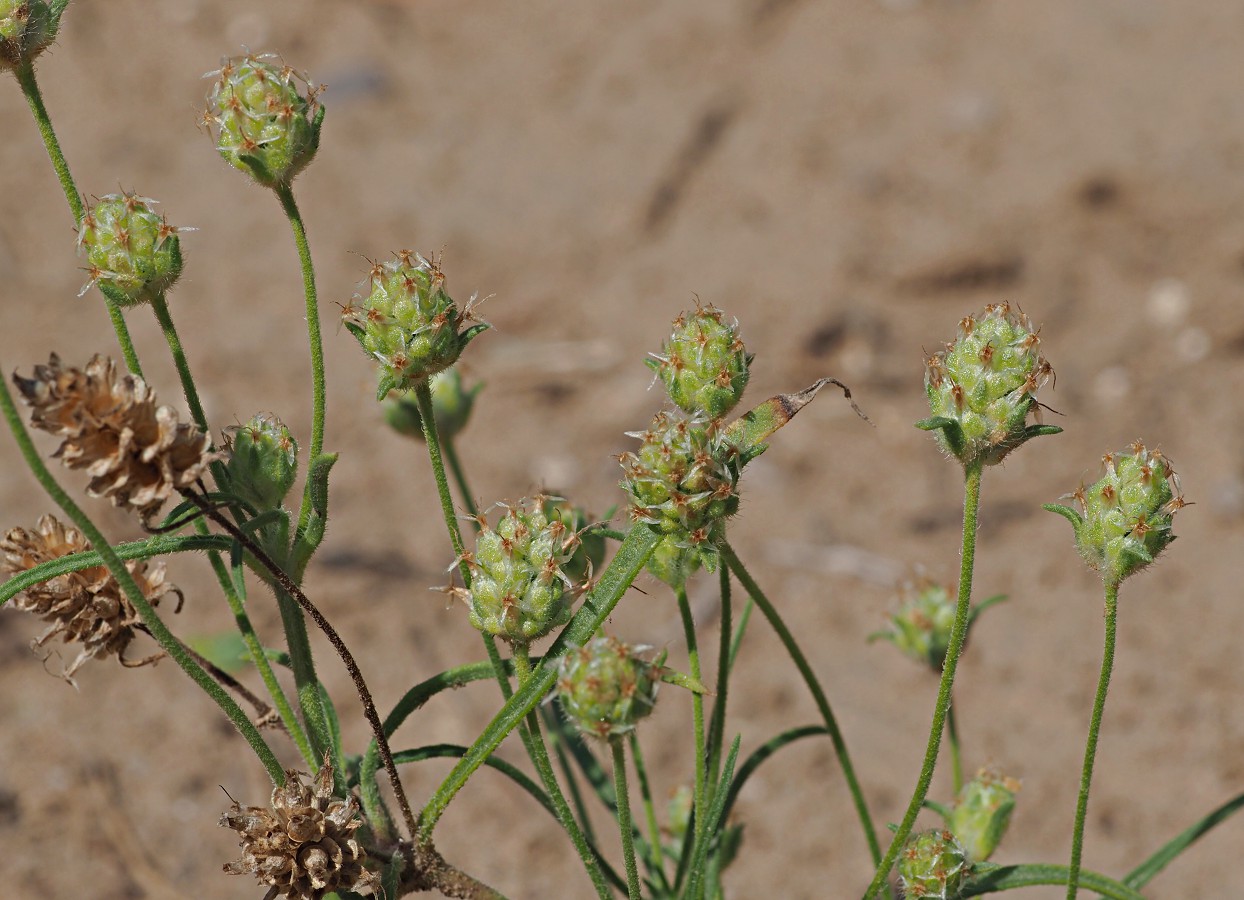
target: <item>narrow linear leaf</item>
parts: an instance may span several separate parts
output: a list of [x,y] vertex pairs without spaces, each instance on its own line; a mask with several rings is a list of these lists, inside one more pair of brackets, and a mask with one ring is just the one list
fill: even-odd
[[1144,886],[1178,855],[1210,830],[1244,807],[1244,794],[1241,794],[1211,812],[1175,837],[1139,866],[1122,879],[1126,885],[1134,889],[1138,889]]

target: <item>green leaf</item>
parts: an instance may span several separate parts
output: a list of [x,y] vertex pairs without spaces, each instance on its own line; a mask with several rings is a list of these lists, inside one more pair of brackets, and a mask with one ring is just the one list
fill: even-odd
[[324,453],[312,460],[308,468],[306,490],[310,497],[311,504],[306,526],[296,535],[292,552],[292,575],[295,581],[300,581],[307,565],[323,539],[328,522],[329,474],[340,456],[336,453]]
[[[717,791],[709,810],[705,828],[703,832],[705,839],[694,848],[684,898],[698,898],[704,877],[710,844],[719,833],[727,807],[727,791]],[[724,764],[721,783],[733,786],[732,781],[736,762],[740,747],[741,738],[736,736]],[[695,814],[701,814],[698,809]]]
[[969,613],[968,624],[969,628],[985,610],[994,605],[1004,602],[1008,599],[1008,595],[1000,594],[991,597],[971,607]]
[[216,634],[198,636],[187,641],[188,645],[196,652],[226,673],[236,674],[251,664],[250,654],[242,635],[235,631],[229,631]]
[[1078,535],[1084,523],[1084,517],[1076,510],[1061,504],[1042,504],[1043,509],[1062,516],[1070,522]]
[[951,418],[943,416],[934,416],[916,422],[914,426],[922,430],[931,431],[941,430],[952,453],[957,456],[962,454],[965,442],[963,432],[959,422]]
[[789,729],[780,733],[763,744],[751,753],[740,767],[734,781],[730,783],[724,809],[724,815],[728,817],[740,792],[748,780],[764,762],[782,748],[801,739],[821,735],[829,736],[829,730],[824,725],[808,725]]
[[[988,863],[977,863],[974,867],[974,875],[966,881],[958,896],[965,898],[1020,888],[1041,885],[1066,885],[1069,872],[1068,866],[1043,864],[1030,864],[1001,866]],[[1079,885],[1082,889],[1095,891],[1110,900],[1146,900],[1143,896],[1127,886],[1098,873],[1081,869],[1079,876]]]
[[1124,884],[1133,889],[1138,889],[1144,886],[1178,855],[1206,833],[1244,807],[1244,794],[1240,794],[1211,812],[1175,837],[1139,866],[1123,878]]

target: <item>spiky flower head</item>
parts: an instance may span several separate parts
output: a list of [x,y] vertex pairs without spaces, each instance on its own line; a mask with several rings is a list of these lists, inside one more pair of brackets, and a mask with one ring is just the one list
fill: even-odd
[[943,585],[930,581],[921,581],[904,586],[904,599],[898,610],[889,616],[890,628],[870,636],[870,640],[878,638],[888,640],[909,657],[928,666],[936,672],[941,672],[948,649],[956,611],[956,600]]
[[155,514],[172,493],[193,485],[220,455],[210,448],[207,435],[193,425],[179,422],[177,412],[169,406],[157,406],[155,392],[140,378],[129,373],[118,377],[113,360],[96,354],[83,369],[63,366],[57,354],[52,354],[48,364],[35,366],[33,377],[26,379],[14,373],[13,382],[31,410],[31,425],[63,438],[55,454],[70,469],[84,469],[91,477],[86,493],[94,497],[108,497],[115,506],[132,509],[146,520]]
[[957,338],[926,360],[925,384],[932,416],[916,424],[921,428],[935,431],[940,445],[967,466],[997,464],[1011,451],[1033,437],[1060,431],[1056,426],[1028,425],[1028,414],[1040,415],[1036,392],[1053,376],[1053,369],[1039,351],[1040,339],[1027,316],[1004,303],[987,306],[981,316],[961,319]]
[[630,519],[653,527],[664,536],[649,562],[651,572],[676,588],[702,564],[712,572],[718,563],[717,543],[722,537],[725,519],[739,510],[737,486],[742,462],[736,445],[726,438],[720,420],[663,411],[658,413],[646,431],[627,433],[642,442],[638,452],[624,452],[619,458],[625,474],[621,486],[631,495]]
[[[461,375],[456,368],[448,368],[431,377],[429,384],[437,432],[442,440],[452,440],[468,423],[476,396],[484,387],[484,382],[478,382],[469,390],[465,388]],[[392,392],[383,401],[383,410],[387,423],[400,434],[420,440],[424,439],[421,414],[415,397],[411,393]]]
[[637,722],[651,713],[660,681],[660,666],[642,657],[651,648],[628,645],[612,637],[598,637],[582,648],[572,649],[562,657],[557,684],[558,696],[563,710],[572,723],[583,733],[605,740],[622,736],[634,730]]
[[221,68],[204,76],[215,79],[208,96],[208,105],[204,120],[214,132],[218,151],[233,166],[249,174],[261,185],[272,188],[288,185],[300,171],[310,163],[318,148],[324,109],[317,99],[324,86],[313,86],[305,75],[285,64],[277,65],[273,54],[262,54],[222,60]]
[[990,769],[982,769],[961,790],[949,817],[948,826],[964,849],[970,862],[982,862],[988,860],[1004,837],[1010,822],[1020,784],[1014,779],[1002,776]]
[[1115,585],[1150,563],[1175,537],[1171,530],[1174,514],[1188,504],[1183,498],[1178,479],[1169,460],[1158,450],[1149,450],[1137,440],[1125,451],[1102,456],[1102,477],[1088,488],[1082,486],[1069,496],[1077,502],[1079,510],[1056,504],[1046,504],[1044,508],[1064,516],[1073,525],[1078,550],[1088,565],[1100,573],[1105,583]]
[[[66,644],[80,643],[83,649],[62,674],[68,681],[88,659],[114,655],[127,668],[153,663],[165,655],[160,652],[138,660],[126,660],[125,653],[141,625],[141,618],[108,568],[100,565],[59,575],[33,585],[14,596],[16,609],[33,613],[47,624],[47,628],[32,644],[40,648],[57,635]],[[12,527],[0,541],[0,571],[15,574],[27,571],[43,563],[91,549],[91,545],[77,529],[65,526],[52,515],[43,515],[33,530]],[[166,582],[164,563],[132,559],[125,564],[144,598],[154,606],[169,593],[177,596],[179,609],[181,595],[176,586]]]
[[924,900],[952,900],[957,897],[970,868],[966,853],[953,834],[947,829],[929,829],[911,836],[899,857],[897,868],[905,898],[920,898]]
[[16,69],[30,62],[52,44],[56,37],[65,3],[49,3],[44,0],[0,0],[0,69]]
[[698,306],[693,312],[680,314],[673,322],[673,333],[660,352],[646,362],[660,377],[670,398],[680,409],[691,415],[702,414],[712,418],[723,416],[737,404],[748,382],[751,357],[739,336],[737,320],[726,322],[724,313],[715,306]]
[[586,531],[594,518],[584,509],[561,497],[546,497],[544,504],[544,513],[551,520],[558,519],[571,531],[578,535],[579,539],[572,556],[562,566],[564,572],[576,584],[586,583],[603,563],[607,547],[606,539],[602,534]]
[[90,279],[79,295],[95,284],[119,306],[126,307],[149,302],[167,291],[181,275],[182,267],[179,234],[193,229],[169,225],[166,217],[155,214],[152,206],[156,201],[127,192],[102,196],[84,215],[78,230],[78,250],[87,257]]
[[362,823],[358,816],[359,807],[355,798],[341,799],[333,796],[333,769],[327,760],[309,784],[307,775],[287,769],[285,785],[273,788],[270,807],[243,807],[235,802],[218,824],[236,830],[241,837],[242,857],[223,866],[226,874],[250,874],[269,889],[263,900],[285,897],[294,900],[320,900],[334,891],[347,891],[374,896],[380,889],[380,877],[364,868],[366,853],[354,835]]
[[400,251],[394,260],[374,264],[367,278],[343,312],[342,321],[367,353],[381,365],[377,399],[382,400],[391,390],[406,391],[452,365],[469,342],[489,326],[482,322],[459,331],[463,324],[471,319],[472,301],[461,311],[444,289],[445,277],[439,265],[412,251]]
[[478,518],[482,529],[477,537],[476,548],[461,558],[472,571],[472,584],[466,594],[471,624],[484,632],[504,639],[512,644],[529,644],[570,621],[574,585],[561,567],[572,557],[579,540],[577,534],[555,516],[550,518],[544,511],[544,497],[520,500],[516,505],[498,504],[505,511],[494,530],[483,515]]
[[263,412],[242,425],[225,428],[226,469],[230,489],[260,512],[278,509],[295,482],[298,466],[298,446],[289,429],[273,414]]

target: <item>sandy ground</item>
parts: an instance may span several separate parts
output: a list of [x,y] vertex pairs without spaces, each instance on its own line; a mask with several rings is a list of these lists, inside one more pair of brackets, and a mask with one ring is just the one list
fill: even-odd
[[[1244,13],[1230,3],[752,0],[671,3],[301,2],[74,0],[59,44],[39,68],[44,91],[81,189],[96,195],[127,187],[161,200],[172,221],[201,229],[183,239],[188,269],[171,300],[212,419],[219,427],[271,409],[307,440],[310,384],[297,262],[277,204],[220,161],[195,125],[209,68],[241,46],[273,48],[329,86],[323,151],[298,183],[329,323],[374,258],[403,247],[442,250],[454,295],[495,294],[482,309],[497,328],[471,347],[463,369],[488,383],[461,452],[485,504],[551,483],[598,511],[620,501],[615,455],[659,404],[641,361],[696,295],[739,317],[754,362],[753,401],[831,374],[850,382],[876,429],[828,394],[802,414],[747,473],[733,541],[789,620],[827,686],[878,821],[901,817],[922,754],[936,680],[886,647],[863,642],[895,604],[894,581],[913,565],[949,582],[958,570],[959,474],[910,423],[923,416],[922,351],[950,338],[961,315],[1006,298],[1036,319],[1058,384],[1046,397],[1067,432],[1024,449],[985,480],[977,590],[1012,597],[980,621],[956,687],[968,765],[996,764],[1025,783],[1000,860],[1064,862],[1102,635],[1100,587],[1075,557],[1066,523],[1039,510],[1095,472],[1098,457],[1141,436],[1176,460],[1191,507],[1162,563],[1124,587],[1115,683],[1107,710],[1085,852],[1086,866],[1120,876],[1193,819],[1244,789],[1241,546],[1244,535],[1244,61]],[[258,898],[255,884],[219,874],[236,838],[215,825],[230,793],[248,803],[266,796],[264,773],[213,706],[170,663],[139,671],[89,664],[77,692],[50,675],[26,647],[38,625],[9,610],[0,615],[0,880],[10,898]],[[348,333],[328,326],[330,447],[343,453],[334,477],[334,527],[309,577],[310,590],[355,647],[383,709],[414,681],[480,654],[466,617],[432,592],[450,561],[422,448],[386,431],[370,398],[373,374]],[[115,346],[97,295],[83,296],[70,220],[15,82],[0,84],[0,360],[24,371],[54,350],[72,362]],[[726,883],[733,898],[858,897],[872,870],[828,743],[807,741],[767,765],[740,798],[746,844]],[[437,831],[443,853],[515,898],[586,897],[591,889],[550,819],[492,772],[475,778]],[[760,622],[743,649],[729,720],[748,751],[780,729],[817,720],[810,698]],[[1236,897],[1244,819],[1220,827],[1151,883],[1154,898]],[[397,746],[470,739],[497,707],[497,692],[481,685],[435,701],[398,736]],[[659,796],[690,780],[688,702],[670,689],[644,735]],[[650,580],[613,617],[614,633],[685,655],[673,600]],[[224,632],[230,623],[201,559],[177,558],[169,569],[190,599],[175,626],[188,637]],[[49,505],[3,440],[3,524],[29,526]],[[154,322],[139,311],[129,317],[151,379],[168,403],[181,398]],[[344,673],[325,651],[320,667],[345,710],[351,748],[367,738]],[[412,795],[426,798],[448,766],[432,762],[408,775]],[[90,507],[115,540],[138,537],[133,522],[99,505]],[[706,643],[714,643],[713,585],[693,586]],[[277,641],[276,613],[256,586],[251,607],[261,630]]]

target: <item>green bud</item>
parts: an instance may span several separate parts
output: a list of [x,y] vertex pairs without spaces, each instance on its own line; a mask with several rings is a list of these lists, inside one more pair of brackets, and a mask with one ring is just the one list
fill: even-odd
[[646,431],[627,433],[643,442],[638,452],[624,452],[619,458],[625,474],[621,485],[631,496],[630,517],[633,522],[649,525],[665,536],[650,559],[649,571],[676,588],[702,564],[710,571],[715,570],[719,555],[716,545],[723,535],[725,519],[738,511],[739,497],[737,490],[741,461],[737,447],[724,437],[720,421],[660,411]]
[[600,534],[582,534],[591,522],[592,518],[583,508],[575,506],[563,498],[549,497],[544,501],[544,511],[549,520],[559,519],[567,529],[579,536],[579,544],[575,547],[573,556],[563,564],[563,571],[576,583],[586,582],[594,571],[602,565],[607,547],[606,539]]
[[1036,393],[1053,376],[1053,369],[1039,352],[1040,339],[1026,315],[1005,304],[987,306],[980,318],[966,317],[960,322],[958,338],[926,361],[925,384],[932,416],[916,424],[922,429],[936,431],[939,444],[965,466],[997,464],[1011,451],[1033,437],[1060,431],[1057,427],[1026,423],[1030,412],[1040,417]]
[[660,680],[660,666],[639,656],[650,648],[627,645],[611,637],[594,638],[586,647],[569,650],[561,660],[557,688],[562,709],[573,724],[583,733],[605,740],[618,737],[633,731],[637,722],[652,712]]
[[56,37],[65,3],[48,3],[43,0],[0,0],[0,69],[16,69],[30,62],[52,44]]
[[897,868],[905,898],[921,898],[925,900],[952,900],[957,896],[971,868],[964,850],[950,830],[930,829],[911,836],[899,858]]
[[738,333],[738,322],[725,323],[723,311],[711,306],[700,306],[691,314],[682,313],[673,321],[673,333],[660,354],[655,354],[646,362],[660,377],[672,401],[687,414],[704,414],[713,419],[728,413],[739,401],[747,384],[752,356],[746,352]]
[[[429,383],[437,431],[441,439],[452,439],[465,427],[469,419],[475,399],[484,386],[483,382],[478,383],[468,391],[464,389],[461,376],[454,367],[433,375]],[[424,437],[420,412],[416,399],[411,393],[391,393],[383,402],[383,410],[387,423],[400,434],[420,440]]]
[[504,639],[512,644],[528,644],[567,623],[570,618],[574,586],[561,567],[572,557],[579,538],[559,518],[548,518],[543,511],[543,498],[523,500],[513,506],[499,505],[506,510],[494,531],[483,516],[478,517],[482,530],[478,536],[475,551],[464,554],[463,559],[472,570],[472,584],[467,594],[470,623],[481,631]]
[[261,185],[272,188],[287,185],[310,163],[318,148],[324,111],[317,98],[323,86],[313,87],[307,77],[287,65],[276,66],[269,62],[273,55],[265,54],[223,60],[220,69],[206,75],[216,79],[210,92],[204,121],[214,130],[218,152],[233,166],[248,173]]
[[906,598],[897,612],[889,616],[891,629],[871,635],[870,639],[882,638],[891,642],[906,655],[940,673],[947,653],[956,612],[956,600],[943,585],[925,581],[906,586]]
[[155,201],[127,192],[102,196],[84,215],[78,231],[78,249],[87,257],[90,280],[81,290],[79,297],[94,283],[119,306],[126,307],[146,303],[165,293],[176,281],[183,270],[179,234],[193,229],[169,225],[165,216],[156,215],[151,206]]
[[270,414],[258,414],[244,425],[225,428],[225,441],[228,452],[227,470],[230,489],[261,512],[278,509],[295,482],[298,466],[296,442],[289,430],[278,418]]
[[999,776],[989,769],[983,769],[962,788],[949,818],[948,825],[972,862],[983,862],[990,858],[1006,833],[1015,804],[1015,796],[1021,786],[1013,779]]
[[1126,452],[1106,454],[1102,459],[1103,476],[1088,489],[1082,486],[1070,496],[1080,507],[1080,511],[1059,504],[1045,504],[1046,509],[1064,516],[1073,525],[1078,550],[1089,566],[1100,572],[1104,582],[1115,585],[1151,562],[1175,537],[1171,530],[1175,512],[1187,505],[1181,493],[1178,478],[1169,462],[1159,450],[1148,451],[1138,440]]
[[410,251],[401,251],[393,261],[374,265],[367,280],[343,312],[342,321],[366,352],[382,366],[376,399],[381,400],[392,390],[405,391],[454,364],[467,344],[490,325],[482,322],[460,331],[462,324],[472,319],[470,301],[462,312],[444,290],[445,277],[439,266]]

